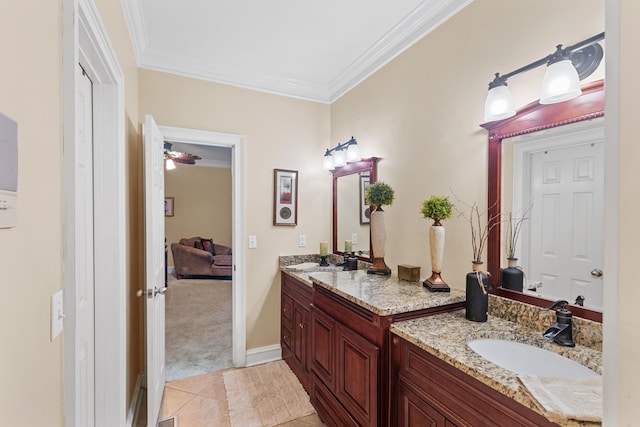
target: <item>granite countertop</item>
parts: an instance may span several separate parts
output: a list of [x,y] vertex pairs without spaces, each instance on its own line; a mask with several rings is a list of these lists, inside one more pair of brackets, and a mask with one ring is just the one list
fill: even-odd
[[340,296],[376,314],[384,316],[443,306],[465,301],[465,294],[463,290],[451,287],[451,292],[431,292],[418,281],[410,281],[400,280],[395,274],[390,276],[370,274],[363,270],[355,270],[353,271],[336,271],[330,272],[316,271],[308,272],[308,278],[319,286],[330,290]]
[[306,271],[294,270],[286,268],[286,266],[281,266],[280,268],[281,272],[285,273],[297,279],[306,285],[312,288],[313,283],[309,275],[314,273],[321,272],[342,271],[342,267],[336,267],[335,265],[331,265],[327,267],[316,267],[312,270]]
[[[495,316],[490,316],[487,322],[474,322],[466,320],[464,310],[393,323],[390,328],[391,332],[407,340],[456,368],[468,374],[494,389],[537,412],[541,413],[529,396],[521,390],[516,374],[489,361],[476,353],[468,347],[467,342],[474,339],[483,338],[505,339],[533,345],[560,354],[584,365],[597,373],[602,375],[602,353],[597,350],[579,345],[573,348],[560,346],[542,337],[541,332]],[[566,425],[599,425],[596,423],[587,423],[571,422]]]

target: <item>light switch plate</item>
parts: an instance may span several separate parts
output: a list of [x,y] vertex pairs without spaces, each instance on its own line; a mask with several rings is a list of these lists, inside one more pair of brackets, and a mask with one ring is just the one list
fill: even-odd
[[299,247],[305,247],[306,245],[306,235],[302,234],[304,235],[299,235]]
[[51,340],[53,341],[63,330],[63,321],[64,317],[63,310],[63,290],[60,290],[51,296]]
[[352,243],[353,245],[357,245],[358,243],[358,234],[356,233],[352,233]]
[[249,249],[253,249],[257,248],[257,237],[254,235],[250,235],[249,238]]

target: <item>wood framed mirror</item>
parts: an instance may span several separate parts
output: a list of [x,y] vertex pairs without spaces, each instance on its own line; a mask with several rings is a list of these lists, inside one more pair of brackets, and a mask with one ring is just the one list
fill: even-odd
[[332,171],[333,178],[332,183],[332,220],[333,254],[344,255],[344,243],[347,239],[352,242],[352,250],[358,259],[368,262],[372,262],[371,256],[372,252],[369,221],[368,208],[364,202],[364,191],[368,185],[376,181],[378,158],[372,157],[337,168]]
[[[490,274],[491,292],[497,295],[542,307],[548,306],[553,301],[530,293],[505,289],[500,286],[501,250],[501,230],[503,194],[502,176],[503,170],[503,143],[506,139],[529,134],[557,127],[590,120],[604,116],[604,80],[582,86],[582,95],[574,99],[556,104],[543,105],[536,101],[518,110],[516,115],[510,118],[480,125],[488,131],[488,216],[491,220],[487,244],[487,267]],[[570,309],[574,315],[602,323],[602,312],[572,304]]]

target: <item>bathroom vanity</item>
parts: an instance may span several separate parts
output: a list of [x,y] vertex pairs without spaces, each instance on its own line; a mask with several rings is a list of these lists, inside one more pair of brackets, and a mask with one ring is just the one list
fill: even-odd
[[[553,321],[553,312],[541,311],[536,307],[490,295],[490,313],[488,322],[469,322],[464,315],[464,291],[452,287],[451,293],[431,293],[418,282],[403,281],[394,276],[367,275],[364,270],[293,272],[282,268],[282,356],[309,393],[312,402],[324,423],[330,426],[517,425],[555,425],[544,417],[533,401],[522,389],[514,373],[493,363],[471,350],[467,343],[475,339],[494,338],[524,343],[559,354],[601,374],[601,324],[575,318],[574,333],[578,344],[575,348],[561,347],[543,338],[540,330]],[[566,421],[563,425],[598,425]]]
[[[332,426],[376,426],[389,424],[390,355],[389,326],[395,322],[461,309],[464,303],[464,292],[455,288],[449,293],[431,293],[418,282],[401,281],[395,276],[368,275],[364,270],[353,271],[296,273],[287,272],[282,275],[282,340],[283,357],[309,392],[312,403],[325,423]],[[288,328],[290,324],[301,333],[293,332]],[[311,304],[309,304],[309,289],[311,293]]]

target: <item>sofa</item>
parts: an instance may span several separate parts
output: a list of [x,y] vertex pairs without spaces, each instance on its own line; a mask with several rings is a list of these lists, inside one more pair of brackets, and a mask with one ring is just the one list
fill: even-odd
[[177,243],[172,243],[171,248],[176,275],[178,279],[193,278],[231,279],[233,266],[232,255],[232,251],[230,247],[214,243],[212,239],[197,237],[190,238],[183,238]]

